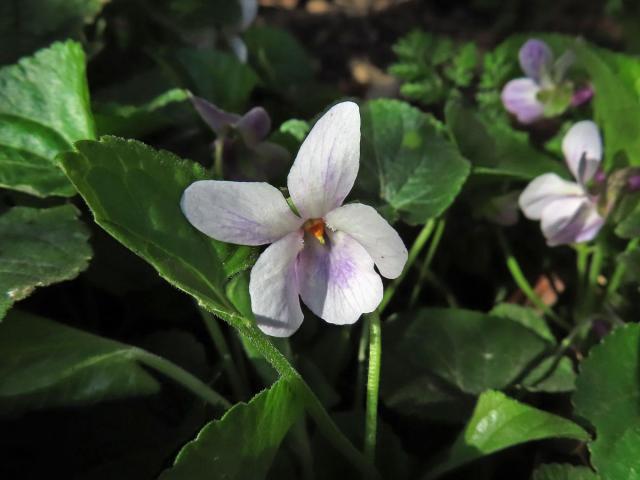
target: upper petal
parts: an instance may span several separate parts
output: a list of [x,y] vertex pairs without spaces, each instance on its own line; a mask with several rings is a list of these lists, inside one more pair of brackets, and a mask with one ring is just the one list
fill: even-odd
[[190,222],[199,230],[213,238],[220,241],[246,245],[259,245],[274,242],[296,229],[302,224],[302,220],[292,212],[280,191],[267,183],[205,180],[195,182],[188,187],[183,194],[181,202],[182,211]]
[[252,147],[267,137],[271,128],[271,120],[269,114],[261,107],[254,107],[242,116],[234,125],[241,135],[244,141],[248,146]]
[[372,258],[358,242],[345,233],[328,231],[328,244],[322,245],[311,237],[307,240],[298,260],[298,279],[302,300],[314,313],[329,323],[338,324],[353,324],[362,314],[374,311],[382,300],[383,290],[381,277],[375,272]]
[[351,190],[358,172],[360,149],[360,118],[358,106],[352,102],[343,102],[332,107],[318,120],[301,146],[288,176],[288,187],[292,200],[303,217],[308,218],[318,218],[340,205]]
[[301,231],[295,231],[277,241],[271,245],[262,253],[251,271],[249,289],[252,308],[258,326],[265,334],[280,337],[288,337],[298,329],[303,319],[303,315],[300,305],[296,272],[296,258],[303,246],[303,240]]
[[522,46],[519,52],[519,62],[524,73],[530,78],[539,81],[545,70],[549,71],[553,58],[553,54],[546,43],[537,39],[530,39]]
[[586,120],[578,122],[571,127],[564,137],[562,144],[562,149],[567,163],[574,177],[583,185],[590,180],[596,172],[602,159],[602,140],[597,125],[591,121]]
[[211,129],[218,135],[223,135],[226,129],[231,126],[241,118],[239,114],[229,113],[219,108],[215,105],[200,97],[195,96],[191,96],[192,103],[203,121],[208,124]]
[[596,235],[604,223],[604,219],[598,214],[596,206],[587,196],[560,199],[549,204],[544,210],[542,216],[541,228],[549,246],[554,246],[573,243],[589,241]]
[[344,232],[360,243],[373,259],[382,276],[389,278],[396,278],[401,274],[407,260],[408,252],[401,238],[392,226],[373,208],[362,204],[355,203],[342,206],[328,213],[325,217],[326,224],[332,229]]
[[537,100],[537,95],[540,90],[540,86],[533,80],[529,78],[520,78],[509,81],[502,90],[501,97],[503,104],[508,111],[516,116],[519,121],[524,124],[529,124],[543,117],[544,111],[544,105]]
[[541,218],[543,210],[551,203],[561,198],[576,197],[584,197],[584,191],[582,187],[576,183],[567,181],[552,173],[548,173],[535,178],[525,189],[519,197],[519,203],[520,207],[527,218],[537,220]]
[[246,30],[256,18],[258,10],[258,0],[240,0],[241,14],[240,22],[239,26],[241,30]]

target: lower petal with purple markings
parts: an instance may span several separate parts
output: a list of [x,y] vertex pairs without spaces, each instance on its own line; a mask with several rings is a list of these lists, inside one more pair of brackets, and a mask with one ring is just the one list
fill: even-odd
[[591,241],[597,234],[604,223],[604,218],[598,214],[596,204],[587,196],[581,198],[577,197],[559,200],[548,205],[543,212],[541,226],[549,246],[553,246]]
[[324,246],[309,235],[305,239],[305,247],[299,256],[297,273],[302,301],[318,316],[331,324],[351,324],[356,322],[363,313],[369,313],[375,310],[382,300],[383,290],[381,277],[375,272],[373,259],[361,245],[347,234],[338,232],[327,232],[327,241]]

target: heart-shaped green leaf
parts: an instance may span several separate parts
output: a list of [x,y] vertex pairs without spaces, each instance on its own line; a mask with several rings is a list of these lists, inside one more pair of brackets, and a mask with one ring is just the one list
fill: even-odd
[[434,375],[460,391],[471,394],[478,394],[487,389],[506,387],[516,380],[549,346],[549,342],[530,329],[511,320],[468,310],[448,308],[431,308],[402,314],[396,322],[407,326],[397,340],[388,343],[385,355],[389,362],[399,362],[407,370]]
[[72,150],[75,141],[95,138],[95,131],[89,103],[89,96],[85,70],[85,56],[79,43],[67,41],[39,51],[34,56],[22,59],[18,64],[0,69],[0,186],[17,190],[43,197],[51,195],[72,196],[76,192],[56,163],[55,158],[61,152]]
[[593,464],[599,472],[603,480],[632,479],[640,479],[640,457],[637,452],[640,439],[640,377],[638,373],[640,366],[640,324],[630,324],[616,329],[597,346],[590,351],[589,356],[582,364],[576,383],[576,389],[573,399],[577,413],[591,422],[596,430],[596,440],[590,444]]
[[460,153],[457,148],[435,130],[426,114],[403,102],[392,100],[374,100],[362,106],[362,163],[360,183],[374,196],[382,199],[412,223],[422,223],[443,213],[451,204],[459,193],[469,173],[469,163]]

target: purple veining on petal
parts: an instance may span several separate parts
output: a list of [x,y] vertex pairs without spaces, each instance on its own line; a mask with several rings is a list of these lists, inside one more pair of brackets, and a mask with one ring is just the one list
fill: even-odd
[[553,59],[553,55],[550,49],[546,43],[537,39],[530,39],[522,46],[519,52],[519,62],[524,73],[530,78],[538,82],[545,71],[549,69]]
[[533,122],[543,117],[544,111],[544,105],[537,100],[537,95],[541,88],[531,79],[527,78],[521,78],[512,80],[506,84],[502,91],[501,96],[503,104],[508,111],[516,116],[521,123],[528,124]]
[[590,85],[580,88],[574,92],[571,102],[571,106],[577,107],[591,100],[594,95],[594,91],[593,86]]
[[553,236],[547,238],[547,242],[549,246],[554,246],[575,243],[580,243],[592,240],[597,234],[604,224],[604,219],[597,212],[597,204],[590,199],[589,202],[584,204],[575,214],[572,218],[567,221]]

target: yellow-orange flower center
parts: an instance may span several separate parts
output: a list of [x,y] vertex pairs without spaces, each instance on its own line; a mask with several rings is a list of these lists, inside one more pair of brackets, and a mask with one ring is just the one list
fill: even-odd
[[303,227],[305,231],[312,235],[323,245],[325,244],[324,231],[324,221],[321,219],[311,219],[306,221]]

